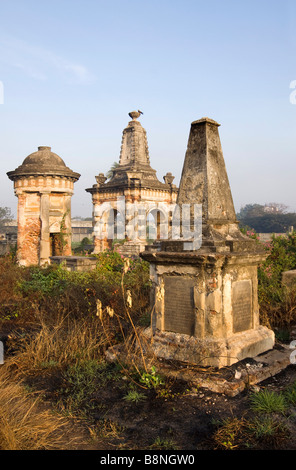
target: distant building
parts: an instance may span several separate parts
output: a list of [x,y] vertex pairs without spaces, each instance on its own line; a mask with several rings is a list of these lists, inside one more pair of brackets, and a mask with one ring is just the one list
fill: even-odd
[[10,242],[10,241],[15,242],[16,242],[17,238],[17,222],[16,220],[12,220],[4,223],[3,226],[0,231],[0,240]]
[[73,243],[77,243],[81,242],[84,238],[88,238],[92,240],[93,234],[92,220],[88,221],[76,219],[72,219],[71,221],[72,233],[72,241]]
[[[75,243],[81,242],[84,238],[88,238],[92,239],[93,228],[92,227],[92,220],[88,221],[76,219],[71,219],[71,241]],[[5,226],[0,234],[0,240],[11,241],[17,242],[17,220],[13,220],[4,224]]]

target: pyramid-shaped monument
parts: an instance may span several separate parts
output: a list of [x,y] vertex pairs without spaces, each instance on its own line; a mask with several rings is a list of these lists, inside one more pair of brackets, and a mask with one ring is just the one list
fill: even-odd
[[[274,344],[274,332],[259,324],[259,319],[257,266],[266,257],[263,247],[256,241],[242,234],[238,226],[218,131],[218,124],[210,118],[203,118],[192,123],[184,162],[176,208],[182,213],[186,205],[199,207],[200,243],[196,245],[184,243],[184,226],[179,240],[164,240],[147,247],[141,257],[150,262],[153,287],[153,319],[152,323],[153,341],[152,346],[154,353],[160,357],[204,365],[221,367],[229,365],[247,357],[253,357],[272,348]],[[196,212],[190,210],[190,217],[180,222],[191,227],[195,222]]]

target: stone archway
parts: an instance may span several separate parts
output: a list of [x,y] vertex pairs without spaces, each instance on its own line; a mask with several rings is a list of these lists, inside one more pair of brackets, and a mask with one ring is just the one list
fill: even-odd
[[148,240],[153,240],[166,239],[168,238],[169,220],[169,215],[167,211],[157,205],[154,207],[149,209],[147,213],[146,220],[146,236]]

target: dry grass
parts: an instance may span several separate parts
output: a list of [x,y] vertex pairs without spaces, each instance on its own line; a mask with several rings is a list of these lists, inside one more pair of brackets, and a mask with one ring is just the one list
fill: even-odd
[[278,420],[277,415],[271,415],[256,416],[250,418],[244,417],[239,418],[235,417],[226,418],[222,421],[216,431],[213,435],[213,439],[216,446],[215,449],[233,450],[252,449],[277,449],[281,447],[289,437],[290,433],[285,423]]
[[29,392],[25,385],[29,377],[41,377],[45,373],[49,381],[54,380],[61,370],[83,361],[100,360],[106,341],[102,335],[101,324],[98,318],[76,319],[61,316],[55,319],[45,317],[41,319],[38,330],[28,332],[23,336],[15,337],[11,346],[14,350],[14,354],[7,356],[4,366],[0,366],[0,450],[73,449],[88,446],[86,440],[90,437],[85,429],[77,429],[77,422],[74,429],[72,422],[68,417],[62,416],[55,410],[54,414],[43,399],[42,391]]
[[2,366],[0,372],[0,450],[37,450],[68,449],[75,448],[75,441],[78,445],[79,439],[69,439],[70,434],[72,427],[66,419],[54,414],[49,410],[44,408],[37,397],[27,392],[21,383],[16,383]]
[[296,288],[286,288],[283,292],[283,297],[281,302],[276,304],[264,303],[260,304],[260,319],[262,324],[270,328],[280,327],[283,328],[288,328],[296,322]]
[[72,364],[79,360],[98,359],[105,344],[105,340],[101,332],[100,324],[97,318],[84,320],[71,319],[68,317],[62,317],[54,323],[42,318],[39,330],[34,334],[26,337],[22,340],[20,349],[10,360],[10,365],[16,367],[18,373],[24,375],[51,366],[61,367],[68,364]]

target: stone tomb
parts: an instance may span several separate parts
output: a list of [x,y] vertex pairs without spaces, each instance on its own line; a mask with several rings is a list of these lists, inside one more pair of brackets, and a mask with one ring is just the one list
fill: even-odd
[[156,174],[156,170],[151,167],[146,130],[142,126],[138,119],[142,113],[133,110],[129,115],[131,120],[123,131],[119,162],[118,166],[113,171],[110,180],[102,172],[96,177],[96,184],[85,190],[92,195],[93,213],[94,253],[98,253],[111,248],[115,240],[123,242],[117,245],[117,250],[126,256],[135,256],[145,249],[146,241],[151,236],[147,232],[149,218],[153,219],[156,231],[155,238],[162,238],[162,226],[166,227],[166,215],[171,205],[176,203],[178,188],[173,184],[174,176],[169,172],[163,177],[164,182],[159,181]]
[[[206,366],[223,367],[248,357],[254,357],[274,347],[274,333],[269,329],[259,324],[259,311],[257,289],[257,266],[266,257],[262,245],[242,234],[238,227],[218,131],[218,124],[210,119],[204,118],[192,123],[183,169],[177,203],[180,208],[184,204],[198,204],[202,206],[202,215],[201,246],[192,250],[185,249],[184,239],[159,241],[149,247],[140,255],[150,263],[150,270],[153,289],[152,350],[158,357],[177,360]],[[151,329],[146,333],[151,335]]]
[[40,146],[37,151],[29,155],[18,168],[6,174],[14,183],[15,194],[18,198],[18,210],[17,221],[18,225],[17,244],[17,257],[19,264],[24,266],[49,264],[51,255],[71,255],[71,199],[74,189],[74,184],[81,176],[67,167],[61,157],[51,151],[50,147]]

